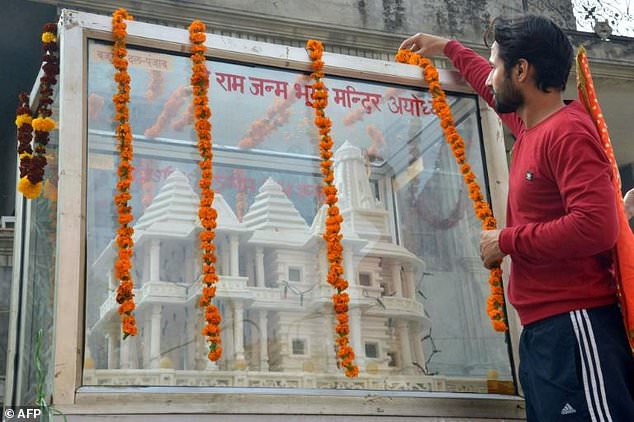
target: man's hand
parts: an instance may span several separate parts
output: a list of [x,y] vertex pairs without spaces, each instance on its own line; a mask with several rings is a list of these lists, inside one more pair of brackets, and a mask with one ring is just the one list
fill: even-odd
[[500,249],[499,244],[499,237],[501,230],[487,230],[481,232],[480,239],[480,256],[485,268],[490,269],[500,265],[505,255]]
[[634,217],[634,189],[630,189],[625,195],[623,201],[624,199],[624,204],[627,218],[630,219]]
[[400,46],[400,49],[408,49],[416,53],[425,57],[430,57],[442,55],[445,47],[449,40],[444,38],[422,33],[418,33],[403,41]]

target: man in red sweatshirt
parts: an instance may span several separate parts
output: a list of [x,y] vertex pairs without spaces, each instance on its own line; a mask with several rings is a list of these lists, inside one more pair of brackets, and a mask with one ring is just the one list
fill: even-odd
[[564,102],[563,94],[573,59],[573,46],[559,27],[544,17],[525,16],[514,20],[498,19],[492,28],[493,42],[488,61],[456,41],[419,33],[403,41],[401,47],[428,57],[445,54],[478,94],[494,108],[515,137],[510,173],[506,229],[481,232],[480,255],[486,268],[496,267],[507,254],[512,258],[508,299],[517,311],[524,327],[520,340],[520,380],[525,395],[528,421],[634,421],[634,360],[628,345],[617,301],[611,250],[616,242],[618,226],[614,189],[611,180],[611,168],[592,118],[578,101]]

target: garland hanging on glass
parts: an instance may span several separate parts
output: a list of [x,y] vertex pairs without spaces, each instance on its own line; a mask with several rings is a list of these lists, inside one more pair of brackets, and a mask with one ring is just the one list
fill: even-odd
[[196,121],[194,126],[197,134],[197,144],[200,155],[199,166],[201,170],[199,185],[201,192],[199,211],[199,216],[202,226],[202,230],[199,236],[202,255],[202,281],[203,285],[199,305],[204,309],[206,324],[201,333],[206,339],[209,348],[208,359],[216,362],[222,355],[220,324],[221,320],[220,312],[212,301],[215,296],[218,277],[215,266],[216,259],[214,243],[217,213],[213,206],[215,193],[212,186],[213,174],[213,158],[211,128],[210,118],[212,113],[208,101],[209,76],[207,71],[205,53],[206,49],[204,45],[206,38],[204,22],[194,20],[189,27],[192,69],[191,84],[193,96],[194,113]]
[[[401,49],[396,55],[395,60],[401,63],[407,63],[419,66],[423,70],[423,74],[433,99],[432,106],[435,114],[440,118],[440,122],[445,138],[451,149],[462,174],[469,191],[469,196],[473,202],[474,212],[482,223],[483,230],[496,230],[496,222],[489,204],[485,200],[475,175],[466,159],[465,144],[457,129],[449,106],[446,99],[446,95],[440,84],[438,71],[429,59],[423,57],[409,50]],[[504,306],[504,297],[501,267],[491,269],[489,278],[490,292],[487,302],[487,311],[495,331],[504,332],[508,329]]]
[[[53,23],[44,24],[41,40],[44,54],[42,58],[42,69],[44,73],[40,80],[38,105],[35,110],[37,117],[32,118],[29,106],[29,96],[23,93],[19,95],[20,103],[16,113],[16,120],[18,143],[18,152],[20,160],[20,179],[18,183],[18,189],[27,199],[35,199],[41,194],[45,169],[47,164],[46,153],[46,146],[50,140],[50,132],[56,128],[56,122],[52,119],[53,87],[57,82],[59,71],[57,36],[57,26]],[[34,141],[34,148],[30,146],[32,136]]]
[[31,111],[29,103],[29,97],[27,93],[22,93],[18,96],[20,101],[16,113],[17,139],[18,141],[17,152],[19,156],[19,169],[20,181],[17,189],[27,198],[32,199],[38,196],[37,186],[31,183],[28,178],[33,150],[31,145],[32,139],[32,130],[33,132]]
[[127,29],[126,21],[130,21],[134,18],[124,9],[118,9],[112,15],[112,29],[114,41],[112,49],[112,62],[116,71],[114,77],[117,87],[117,93],[113,96],[113,100],[117,125],[115,132],[119,154],[117,193],[113,198],[118,212],[118,228],[116,238],[118,253],[114,263],[115,274],[120,283],[117,289],[116,300],[119,305],[118,311],[122,319],[122,330],[124,339],[137,334],[137,326],[133,312],[135,308],[134,297],[134,285],[131,273],[134,242],[133,237],[134,229],[130,225],[133,220],[132,208],[129,202],[132,198],[131,191],[131,186],[133,175],[133,156],[132,133],[129,121],[130,82],[131,78],[128,72],[128,65],[126,45]]
[[338,207],[337,189],[334,185],[334,173],[332,157],[333,140],[330,135],[330,131],[332,123],[324,112],[328,102],[328,92],[322,80],[324,76],[323,47],[321,42],[314,40],[307,40],[306,49],[312,62],[312,68],[311,79],[315,81],[311,86],[313,91],[311,97],[315,115],[314,123],[319,130],[320,142],[321,170],[323,177],[323,190],[328,208],[325,231],[323,235],[326,244],[328,263],[328,273],[327,280],[330,285],[336,289],[336,293],[332,296],[337,324],[335,330],[337,334],[336,342],[338,347],[337,357],[339,365],[344,368],[346,377],[356,377],[359,373],[358,367],[354,362],[355,354],[350,344],[349,335],[350,331],[348,314],[350,297],[346,291],[348,287],[348,281],[344,279],[343,258],[343,247],[341,243],[342,235],[340,231],[343,220]]

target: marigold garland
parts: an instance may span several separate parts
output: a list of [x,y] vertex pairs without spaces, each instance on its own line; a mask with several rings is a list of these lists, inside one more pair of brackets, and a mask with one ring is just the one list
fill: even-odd
[[[20,180],[18,184],[18,189],[26,198],[33,199],[38,197],[42,190],[42,183],[47,163],[46,155],[46,146],[50,140],[50,132],[55,129],[57,123],[52,119],[53,87],[57,82],[57,77],[59,70],[57,40],[57,24],[49,23],[44,25],[41,38],[43,45],[42,69],[45,74],[40,78],[39,99],[36,111],[37,117],[32,119],[30,110],[28,106],[28,96],[20,94],[20,105],[17,111],[16,125],[18,129],[18,138],[19,144],[18,153],[20,157]],[[35,145],[32,151],[30,145],[32,133]]]
[[263,141],[268,136],[281,126],[285,125],[290,117],[290,109],[293,105],[301,96],[297,94],[307,77],[301,73],[297,78],[294,84],[297,95],[291,95],[284,99],[279,98],[275,98],[272,105],[267,109],[265,118],[254,120],[246,134],[238,142],[239,147],[245,149],[250,149],[254,148]]
[[29,95],[22,92],[19,96],[19,104],[16,111],[16,118],[15,122],[17,129],[17,137],[18,143],[17,152],[19,156],[19,172],[20,178],[18,186],[18,190],[24,194],[27,198],[32,199],[38,196],[41,189],[41,184],[37,185],[32,184],[28,179],[33,151],[31,144],[33,132],[31,110],[29,104]]
[[209,74],[207,70],[205,53],[206,49],[204,45],[206,38],[204,22],[195,20],[189,27],[192,69],[191,84],[193,95],[194,115],[196,120],[194,126],[197,133],[199,151],[201,158],[199,162],[201,173],[199,184],[201,191],[199,215],[202,226],[202,230],[199,236],[202,253],[202,278],[203,286],[199,306],[204,308],[206,324],[202,331],[202,335],[206,337],[209,347],[208,359],[216,362],[222,354],[220,326],[221,318],[219,310],[211,301],[215,296],[218,277],[215,266],[216,259],[214,243],[217,213],[213,206],[215,192],[212,187],[213,173],[213,156],[210,118],[212,113],[208,103]]
[[372,141],[370,145],[367,150],[368,159],[371,161],[383,159],[383,149],[385,146],[385,139],[383,133],[379,128],[371,124],[366,127],[366,132]]
[[112,63],[116,70],[114,79],[117,84],[117,93],[113,96],[113,100],[117,125],[115,132],[118,143],[119,156],[117,193],[114,197],[114,202],[117,207],[119,228],[117,231],[116,242],[118,249],[118,255],[114,263],[115,274],[120,283],[117,289],[116,299],[119,304],[119,312],[122,318],[122,330],[124,339],[137,334],[136,320],[133,314],[135,307],[133,290],[134,286],[131,273],[133,249],[133,227],[129,226],[133,220],[132,208],[129,202],[132,198],[131,187],[133,172],[132,161],[133,157],[132,133],[129,121],[130,82],[131,78],[127,71],[128,65],[126,45],[127,27],[126,21],[134,19],[125,9],[118,9],[113,13],[112,22],[112,29],[114,40],[112,51]]
[[151,102],[155,100],[162,95],[164,87],[164,81],[163,72],[158,70],[149,70],[150,80],[148,86],[146,94],[146,98]]
[[189,92],[189,88],[186,86],[181,86],[174,90],[168,99],[164,104],[161,112],[152,126],[148,128],[144,131],[144,135],[148,137],[159,137],[169,122],[173,120],[180,109],[182,107]]
[[338,207],[337,189],[334,185],[334,171],[332,157],[333,140],[330,135],[331,121],[324,112],[328,102],[328,92],[322,80],[324,76],[323,69],[324,63],[322,59],[323,53],[323,46],[321,42],[314,40],[307,40],[306,49],[312,62],[312,68],[311,79],[313,79],[312,105],[315,111],[315,117],[314,122],[319,130],[320,141],[321,170],[323,177],[323,190],[328,208],[328,215],[326,219],[326,229],[323,237],[326,243],[327,255],[329,266],[327,279],[328,283],[336,289],[336,293],[332,296],[337,324],[335,330],[338,336],[336,340],[338,347],[337,358],[347,377],[356,377],[359,373],[358,367],[354,362],[355,354],[349,340],[350,327],[348,314],[350,297],[346,291],[349,283],[343,277],[344,269],[342,264],[343,258],[343,247],[341,243],[342,235],[340,231],[343,220]]
[[263,119],[258,119],[253,122],[247,133],[238,143],[238,147],[245,149],[252,149],[262,142],[265,138],[287,122],[290,116],[289,108],[296,99],[290,96],[287,100],[281,100],[276,98],[267,111],[267,116]]
[[183,111],[178,119],[171,124],[172,129],[178,131],[182,131],[185,126],[194,124],[194,104],[190,103],[187,108]]
[[137,174],[139,174],[139,185],[143,194],[141,201],[142,208],[145,210],[153,201],[154,187],[153,173],[154,169],[153,164],[153,160],[149,159],[141,159],[138,167],[137,168]]
[[[446,140],[451,148],[469,191],[469,196],[473,202],[473,207],[478,218],[482,223],[483,230],[496,230],[496,222],[489,204],[485,200],[475,175],[466,159],[465,144],[462,138],[456,129],[451,110],[446,100],[446,95],[440,84],[438,71],[429,59],[423,57],[409,50],[400,49],[395,58],[397,62],[413,64],[421,67],[430,92],[432,96],[432,106],[435,114],[440,118],[440,122]],[[504,308],[504,296],[501,269],[498,267],[491,269],[489,278],[490,294],[487,300],[487,312],[492,322],[493,330],[500,332],[504,332],[508,330]]]

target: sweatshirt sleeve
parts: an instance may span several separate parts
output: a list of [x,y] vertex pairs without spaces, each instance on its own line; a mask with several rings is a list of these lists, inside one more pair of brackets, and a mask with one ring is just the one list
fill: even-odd
[[506,228],[502,230],[499,240],[500,249],[505,253],[534,259],[555,258],[564,259],[589,257],[605,251],[613,247],[618,235],[618,221],[614,187],[611,180],[612,172],[608,159],[597,140],[586,133],[574,133],[552,144],[547,152],[550,169],[559,187],[565,214],[551,221],[540,223],[529,223]]
[[[493,94],[490,89],[486,86],[486,81],[491,71],[491,66],[488,61],[470,49],[465,47],[459,41],[451,40],[446,45],[444,49],[444,53],[452,62],[454,66],[477,93],[494,109],[494,99]],[[516,113],[498,113],[498,115],[516,137],[518,136],[523,126],[523,123]]]

